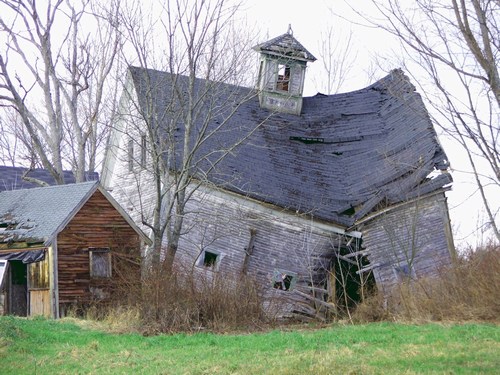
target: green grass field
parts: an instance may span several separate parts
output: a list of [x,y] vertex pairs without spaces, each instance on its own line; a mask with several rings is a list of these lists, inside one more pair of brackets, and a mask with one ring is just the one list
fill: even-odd
[[61,321],[0,317],[0,374],[121,374],[125,373],[156,374],[397,374],[430,373],[443,374],[500,373],[500,326],[481,324],[443,325],[436,324],[410,325],[387,323],[360,325],[335,325],[319,329],[303,329],[296,327],[263,333],[218,335],[209,333],[165,335],[146,337],[136,334],[113,334],[86,327],[73,321]]

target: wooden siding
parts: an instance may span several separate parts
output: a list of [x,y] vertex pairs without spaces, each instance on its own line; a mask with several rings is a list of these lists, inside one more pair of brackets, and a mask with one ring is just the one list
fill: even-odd
[[446,200],[443,192],[411,203],[406,204],[385,213],[364,224],[363,231],[363,244],[366,249],[378,287],[383,293],[388,294],[393,286],[399,282],[398,269],[408,267],[409,276],[420,277],[433,276],[437,274],[441,268],[449,265],[454,253],[453,244],[450,235],[450,224],[448,220]]
[[30,299],[30,308],[29,315],[32,316],[41,315],[47,317],[51,317],[50,295],[50,291],[47,287],[46,289],[31,290],[29,291]]
[[78,303],[87,303],[93,299],[91,288],[97,287],[104,289],[110,287],[113,277],[109,279],[102,278],[93,280],[90,276],[89,248],[109,248],[112,253],[120,253],[130,255],[137,260],[140,256],[140,240],[138,235],[100,192],[96,191],[93,195],[58,236],[58,274],[59,304]]

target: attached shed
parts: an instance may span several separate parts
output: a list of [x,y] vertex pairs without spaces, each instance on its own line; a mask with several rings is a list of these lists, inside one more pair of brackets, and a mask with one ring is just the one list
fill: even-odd
[[42,315],[55,318],[62,317],[71,305],[85,306],[93,302],[102,302],[111,300],[114,287],[120,282],[120,265],[129,264],[128,269],[140,276],[141,247],[147,238],[117,203],[96,181],[90,182],[20,190],[0,192],[0,313],[26,316]]

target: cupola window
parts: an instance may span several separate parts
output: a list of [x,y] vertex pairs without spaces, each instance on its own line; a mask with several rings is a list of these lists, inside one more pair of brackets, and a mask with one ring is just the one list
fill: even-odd
[[279,64],[278,67],[278,77],[277,82],[276,89],[288,92],[289,91],[290,75],[290,66],[289,66],[285,64]]

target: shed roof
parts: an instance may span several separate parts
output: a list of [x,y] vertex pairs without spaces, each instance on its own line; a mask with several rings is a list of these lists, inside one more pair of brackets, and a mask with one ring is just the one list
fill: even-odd
[[[433,126],[420,96],[401,70],[396,70],[369,87],[348,93],[332,95],[319,95],[304,98],[301,116],[273,112],[260,107],[256,90],[200,80],[195,80],[197,90],[203,91],[205,107],[200,109],[201,116],[197,120],[200,125],[209,118],[209,130],[219,129],[200,146],[196,156],[192,174],[228,190],[299,213],[349,226],[373,210],[377,205],[395,203],[437,190],[451,182],[451,176],[445,172],[432,178],[433,170],[447,170],[447,158],[437,139]],[[173,86],[180,87],[187,84],[187,77],[141,68],[129,67],[133,82],[142,109],[146,112],[150,107],[146,98],[154,98],[155,119],[163,119],[172,109]],[[163,123],[165,134],[182,142],[184,124],[178,118],[173,127],[167,119]],[[218,112],[209,112],[210,103],[218,103]],[[208,85],[212,85],[210,98],[205,89]],[[228,119],[227,113],[234,110],[234,114]],[[217,161],[225,152],[229,155]],[[180,155],[175,164],[181,165]],[[227,109],[221,111],[222,102]],[[176,111],[183,111],[180,105]]]
[[98,181],[87,182],[29,189],[0,192],[0,243],[24,241],[30,243],[41,243],[45,246],[49,246],[74,216],[95,192],[99,189],[137,233],[145,239],[145,236],[105,190],[101,188]]

